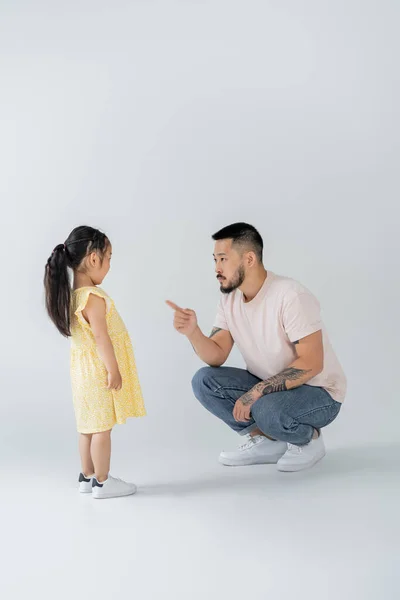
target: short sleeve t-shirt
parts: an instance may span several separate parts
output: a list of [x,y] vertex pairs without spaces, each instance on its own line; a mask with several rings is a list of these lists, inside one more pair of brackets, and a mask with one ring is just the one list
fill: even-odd
[[296,360],[295,342],[320,330],[323,335],[324,357],[324,367],[322,372],[307,382],[306,384],[324,388],[337,402],[343,402],[346,391],[346,377],[333,349],[321,319],[319,302],[304,286],[292,279],[280,276],[268,271],[268,275],[259,292],[251,301],[245,302],[241,291],[237,289],[229,294],[221,294],[214,326],[229,331],[242,356],[250,373],[263,380],[278,374]]

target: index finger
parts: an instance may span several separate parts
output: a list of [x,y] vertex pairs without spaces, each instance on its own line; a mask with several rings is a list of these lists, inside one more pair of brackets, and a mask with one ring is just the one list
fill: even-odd
[[185,313],[184,309],[183,309],[171,301],[167,300],[166,303],[169,307],[178,312]]

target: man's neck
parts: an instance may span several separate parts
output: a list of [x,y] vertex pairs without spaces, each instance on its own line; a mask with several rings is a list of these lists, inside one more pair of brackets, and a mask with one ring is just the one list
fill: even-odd
[[243,284],[238,288],[242,291],[244,298],[244,302],[249,302],[254,299],[260,290],[264,283],[267,277],[268,273],[264,267],[260,267],[257,271],[247,276]]

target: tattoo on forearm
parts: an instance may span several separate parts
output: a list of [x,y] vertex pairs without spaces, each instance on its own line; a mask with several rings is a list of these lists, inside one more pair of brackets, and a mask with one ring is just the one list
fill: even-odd
[[303,377],[308,373],[312,371],[310,370],[298,369],[293,367],[289,367],[278,374],[268,379],[257,384],[248,392],[242,396],[241,400],[244,405],[246,405],[254,402],[253,392],[255,391],[259,393],[263,396],[267,394],[284,391],[287,391],[286,381],[295,381]]
[[244,406],[250,405],[254,403],[254,401],[255,401],[253,397],[252,392],[255,388],[251,388],[253,389],[249,391],[244,394],[240,399],[240,400]]
[[292,367],[288,367],[278,374],[272,377],[265,381],[259,383],[255,387],[263,396],[270,393],[282,391],[287,391],[286,381],[295,381],[304,377],[310,370],[299,369]]
[[210,334],[209,338],[211,338],[217,333],[223,329],[216,327],[215,326],[212,330],[211,334]]

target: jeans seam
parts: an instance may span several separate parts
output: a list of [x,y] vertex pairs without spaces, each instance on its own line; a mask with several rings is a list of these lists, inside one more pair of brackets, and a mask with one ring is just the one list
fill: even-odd
[[[322,410],[333,407],[333,405],[332,404],[324,406],[315,408],[305,413],[303,413],[292,419],[294,420],[298,420],[302,418],[306,417],[320,410]],[[337,414],[339,411],[338,409]]]
[[237,386],[233,387],[227,386],[220,386],[213,390],[213,393],[216,393],[220,391],[221,390],[230,390],[243,392],[246,393],[250,389],[252,388],[241,388]]

